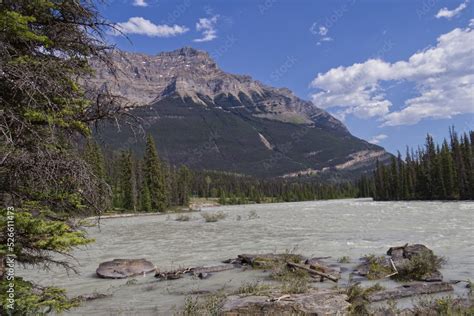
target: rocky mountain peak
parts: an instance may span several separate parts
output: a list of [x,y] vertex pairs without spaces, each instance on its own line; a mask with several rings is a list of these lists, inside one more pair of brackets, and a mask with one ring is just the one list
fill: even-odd
[[183,48],[168,52],[163,52],[153,56],[144,54],[116,51],[112,55],[113,61],[116,68],[115,74],[110,73],[109,69],[98,64],[94,65],[96,69],[96,76],[87,80],[87,84],[102,86],[105,84],[111,92],[124,96],[137,106],[141,106],[155,103],[170,97],[179,97],[183,99],[190,99],[199,106],[222,108],[230,105],[244,108],[254,116],[267,119],[300,124],[318,124],[322,122],[340,130],[346,131],[344,125],[326,112],[314,106],[311,102],[303,100],[294,95],[289,89],[270,87],[246,75],[239,75],[227,73],[220,69],[208,53],[187,46]]
[[162,52],[157,55],[160,56],[181,56],[188,57],[192,58],[198,56],[205,56],[210,59],[210,57],[208,53],[204,51],[198,50],[194,48],[187,46],[185,46],[185,47],[168,52]]

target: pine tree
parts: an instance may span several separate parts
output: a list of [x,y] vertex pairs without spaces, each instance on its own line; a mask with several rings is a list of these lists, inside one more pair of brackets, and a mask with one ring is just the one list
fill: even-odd
[[121,157],[120,166],[120,185],[121,201],[121,205],[124,209],[132,211],[136,211],[137,202],[136,199],[136,179],[135,177],[131,151],[127,151],[122,153]]
[[178,196],[178,205],[187,206],[189,205],[190,190],[192,189],[190,188],[191,182],[191,173],[189,169],[185,166],[181,166],[178,172],[177,188]]
[[160,160],[156,149],[154,140],[152,136],[148,134],[146,145],[143,166],[144,164],[143,174],[144,172],[144,178],[147,184],[150,194],[152,210],[163,212],[169,206],[168,199],[169,194],[166,182],[162,164]]
[[141,211],[146,212],[151,212],[152,210],[151,198],[149,189],[147,184],[146,181],[143,181],[142,187],[140,195],[140,205]]

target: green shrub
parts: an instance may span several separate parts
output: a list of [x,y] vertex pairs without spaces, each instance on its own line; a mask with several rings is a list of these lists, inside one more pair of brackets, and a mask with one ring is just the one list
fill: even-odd
[[387,265],[387,260],[384,256],[380,256],[378,257],[373,255],[369,255],[364,257],[369,267],[367,275],[368,280],[375,280],[380,279],[385,277],[393,272],[390,266]]
[[419,280],[436,271],[445,263],[445,259],[434,255],[432,251],[427,250],[422,252],[411,257],[407,263],[402,266],[398,268],[398,274],[394,277],[401,280]]

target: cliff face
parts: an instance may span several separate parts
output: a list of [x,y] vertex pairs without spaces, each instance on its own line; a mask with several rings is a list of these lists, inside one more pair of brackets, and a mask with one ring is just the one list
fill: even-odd
[[[161,154],[174,164],[186,164],[194,168],[213,169],[266,176],[292,175],[307,170],[317,173],[348,169],[352,170],[372,168],[376,159],[384,160],[389,156],[382,148],[368,143],[351,135],[343,124],[325,111],[316,107],[310,102],[298,98],[288,89],[270,87],[247,76],[226,73],[220,69],[207,53],[190,48],[183,48],[172,52],[166,52],[153,56],[122,52],[113,53],[113,58],[115,69],[114,74],[107,68],[95,62],[96,76],[85,81],[86,85],[106,88],[116,94],[122,95],[134,104],[133,114],[144,117],[146,130],[154,135]],[[107,131],[107,137],[114,148],[138,145],[133,141],[124,144],[123,139],[130,137],[125,130],[117,134]]]

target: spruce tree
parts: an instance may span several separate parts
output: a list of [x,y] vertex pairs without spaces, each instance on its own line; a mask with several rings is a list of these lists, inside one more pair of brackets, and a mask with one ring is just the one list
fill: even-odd
[[132,211],[136,211],[137,202],[136,185],[136,181],[131,151],[124,151],[121,156],[120,169],[120,185],[121,201],[121,205],[124,209]]
[[[0,230],[6,233],[8,207],[15,207],[15,228],[18,236],[15,249],[7,249],[7,234],[0,234],[0,260],[4,262],[6,254],[14,257],[17,265],[30,265],[41,268],[56,265],[71,269],[73,264],[68,258],[74,248],[92,242],[73,217],[98,215],[108,208],[101,187],[108,185],[101,180],[100,171],[92,170],[79,150],[80,145],[91,135],[91,124],[102,118],[107,118],[121,108],[113,97],[104,92],[86,91],[78,80],[91,74],[90,59],[106,60],[108,47],[102,40],[107,25],[91,1],[41,0],[2,0],[0,4],[0,110],[2,121],[2,142],[0,146],[0,205]],[[6,286],[13,282],[16,295],[14,315],[39,315],[48,311],[58,315],[76,304],[65,295],[64,291],[53,286],[41,287],[17,275],[14,280],[6,280],[4,273],[5,264],[0,263],[0,314],[6,315],[11,313],[6,304]]]
[[147,184],[150,195],[152,211],[164,212],[168,206],[168,197],[169,193],[167,189],[163,168],[157,152],[154,140],[152,136],[148,134],[146,144],[143,167],[144,178]]
[[189,205],[189,200],[191,188],[191,173],[189,169],[185,166],[181,166],[179,169],[178,174],[177,184],[178,200],[178,205],[187,206]]
[[152,210],[151,198],[150,193],[147,182],[145,181],[143,181],[141,190],[140,195],[140,207],[141,211],[146,212],[151,212]]

